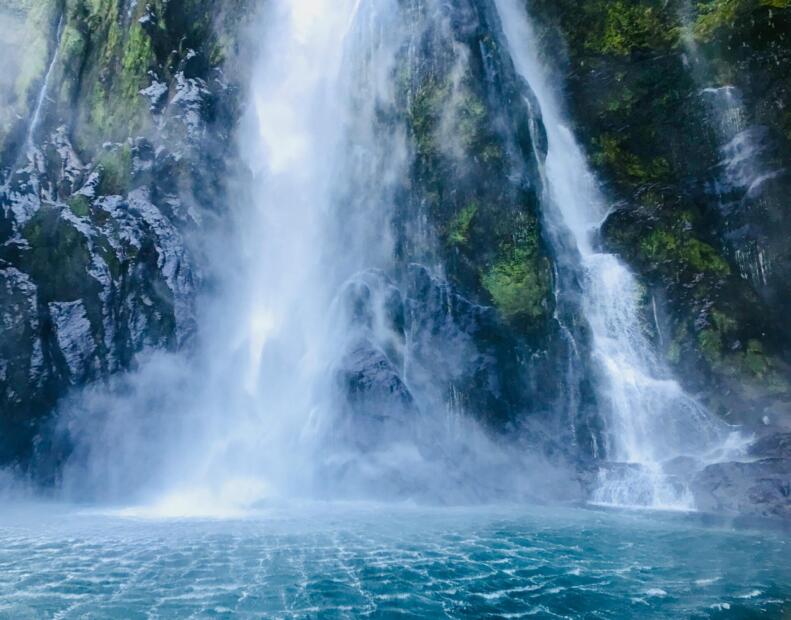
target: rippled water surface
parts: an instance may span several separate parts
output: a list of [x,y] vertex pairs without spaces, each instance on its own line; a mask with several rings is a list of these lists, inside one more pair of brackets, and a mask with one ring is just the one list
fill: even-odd
[[0,521],[0,618],[201,618],[232,617],[313,618],[381,617],[470,618],[566,617],[571,618],[791,618],[791,545],[782,531],[737,530],[704,524],[690,516],[618,513],[583,510],[461,509],[426,510],[413,508],[313,506],[306,509],[268,512],[237,520],[155,520],[51,508],[5,508]]

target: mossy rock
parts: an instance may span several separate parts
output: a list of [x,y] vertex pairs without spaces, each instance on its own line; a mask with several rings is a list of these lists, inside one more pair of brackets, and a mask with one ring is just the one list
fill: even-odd
[[100,175],[100,181],[97,191],[102,195],[124,195],[129,191],[132,181],[132,155],[131,148],[127,143],[102,154],[98,159]]
[[520,218],[512,240],[501,246],[497,260],[482,274],[481,281],[496,307],[506,320],[527,329],[534,329],[541,325],[548,318],[551,307],[551,267],[548,259],[542,255],[537,220],[531,216],[524,214]]
[[30,247],[23,259],[23,265],[39,288],[40,301],[46,303],[53,301],[73,301],[81,298],[87,287],[94,293],[98,286],[92,286],[93,279],[87,274],[92,262],[87,240],[84,235],[60,215],[60,207],[46,207],[39,210],[23,229],[23,235]]
[[450,223],[447,236],[448,244],[455,246],[463,246],[469,244],[470,229],[474,218],[477,213],[479,208],[477,202],[471,202],[457,214]]
[[710,274],[715,276],[724,277],[731,273],[730,267],[724,258],[710,245],[688,234],[668,229],[657,229],[652,231],[641,240],[639,245],[640,259],[646,264],[658,266],[665,264],[671,269],[680,273],[684,271],[700,274]]
[[83,218],[88,217],[90,213],[91,202],[89,198],[82,194],[76,194],[67,200],[67,205],[76,216]]

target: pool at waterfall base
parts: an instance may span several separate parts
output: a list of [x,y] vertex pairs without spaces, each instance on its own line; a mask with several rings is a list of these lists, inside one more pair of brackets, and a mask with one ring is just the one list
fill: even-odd
[[144,511],[113,511],[44,505],[13,506],[0,519],[0,618],[391,618],[788,618],[791,613],[791,544],[786,530],[767,528],[738,528],[691,513],[608,511],[577,507],[518,507],[435,508],[359,504],[312,504],[293,507],[264,508],[245,516],[228,519],[148,517]]

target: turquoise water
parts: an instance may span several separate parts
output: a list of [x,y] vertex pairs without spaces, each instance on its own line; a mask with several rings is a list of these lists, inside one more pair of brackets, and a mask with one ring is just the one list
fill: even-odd
[[304,509],[261,512],[248,518],[229,520],[158,520],[51,507],[6,509],[0,520],[0,618],[36,618],[391,618],[789,618],[791,613],[791,545],[783,531],[734,529],[705,525],[692,516],[605,512],[579,509],[424,509],[395,507],[313,506]]

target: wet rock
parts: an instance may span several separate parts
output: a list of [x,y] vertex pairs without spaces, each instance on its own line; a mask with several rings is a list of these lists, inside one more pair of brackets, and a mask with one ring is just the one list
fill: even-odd
[[764,517],[791,518],[791,458],[786,457],[782,458],[766,458],[750,462],[729,462],[710,465],[694,478],[692,488],[698,510],[706,512],[752,515]]
[[338,379],[343,396],[347,404],[347,418],[344,424],[345,432],[352,440],[370,446],[382,441],[392,441],[409,436],[414,428],[414,417],[418,411],[412,395],[404,383],[398,371],[382,350],[367,340],[361,340],[352,345],[339,364]]
[[69,381],[75,383],[86,377],[95,357],[97,346],[92,333],[92,328],[82,301],[77,300],[69,302],[53,302],[48,305],[54,332],[60,351],[64,358],[69,372]]

